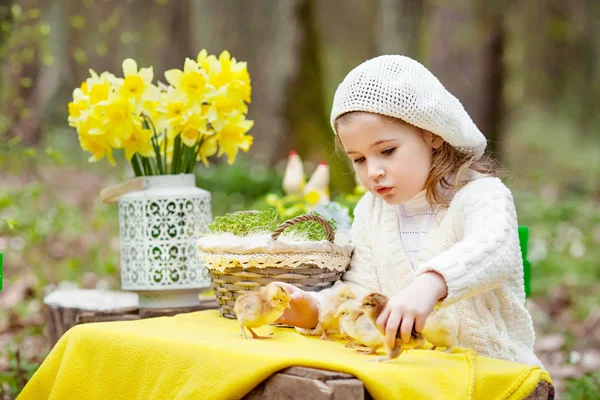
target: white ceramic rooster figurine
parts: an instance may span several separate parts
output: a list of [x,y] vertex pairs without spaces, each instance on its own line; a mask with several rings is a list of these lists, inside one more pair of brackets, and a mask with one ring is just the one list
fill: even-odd
[[283,180],[283,190],[288,195],[301,195],[306,183],[302,161],[296,151],[292,150],[289,155],[287,164]]
[[329,185],[330,173],[328,164],[324,161],[322,161],[313,173],[304,189],[303,193],[306,201],[314,207],[329,203]]
[[323,192],[329,197],[329,190],[330,170],[328,165],[326,161],[321,161],[314,172],[311,176],[308,182],[304,188],[304,192],[305,194],[311,191],[315,190]]

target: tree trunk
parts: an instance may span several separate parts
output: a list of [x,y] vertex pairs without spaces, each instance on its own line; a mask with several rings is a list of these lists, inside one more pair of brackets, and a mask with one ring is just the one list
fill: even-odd
[[[167,25],[165,34],[168,39],[159,51],[159,60],[155,60],[161,63],[162,70],[165,71],[173,68],[182,69],[186,58],[196,59],[198,52],[193,46],[192,25],[192,9],[193,5],[191,0],[179,0],[177,1],[171,1],[164,6],[157,10],[161,12],[161,21]],[[165,78],[157,76],[163,83]]]
[[524,91],[523,104],[540,104],[549,110],[556,110],[556,106],[560,104],[564,98],[564,92],[569,77],[567,73],[570,63],[565,60],[572,60],[573,55],[570,46],[573,27],[569,24],[568,11],[571,2],[549,2],[545,0],[532,0],[525,2],[517,2],[516,9],[519,19],[519,38],[522,42],[523,50],[523,62],[522,67]]
[[423,0],[380,0],[379,11],[379,46],[381,54],[400,54],[408,56],[412,58],[419,58],[419,48],[421,32],[421,25],[423,10]]
[[[14,40],[7,52],[3,71],[4,75],[3,98],[5,102],[5,112],[9,117],[9,136],[19,137],[22,143],[28,145],[38,145],[42,140],[42,122],[45,116],[48,101],[57,89],[60,75],[56,63],[49,65],[43,61],[49,41],[43,34],[37,33],[42,22],[52,23],[60,11],[58,4],[46,9],[46,14],[36,18],[29,17],[26,11],[40,8],[39,0],[22,0],[18,2],[23,14],[14,23],[11,30]],[[29,51],[32,56],[24,59],[23,54]],[[22,32],[33,32],[27,36]]]
[[[322,143],[326,143],[323,149],[331,165],[331,189],[349,193],[355,187],[354,172],[346,156],[336,153],[333,148],[334,142],[334,134],[329,123],[331,108],[335,91],[348,72],[363,62],[379,54],[380,49],[378,27],[380,15],[379,8],[373,0],[329,0],[316,2],[314,6],[317,28],[316,37],[318,41],[322,88],[319,93],[324,97],[321,111],[327,124],[321,130],[315,131],[311,135],[320,135],[324,138]],[[312,140],[312,136],[307,136],[306,139]]]
[[502,138],[504,70],[503,57],[505,42],[504,23],[501,10],[494,4],[473,6],[468,0],[461,0],[451,5],[439,2],[427,11],[430,15],[429,24],[432,28],[431,37],[429,67],[451,93],[459,99],[475,123],[488,140],[488,151],[500,159]]
[[296,16],[301,28],[299,35],[299,48],[295,56],[297,69],[286,90],[287,96],[284,108],[284,116],[291,139],[287,144],[288,149],[294,148],[307,160],[318,161],[326,158],[330,128],[325,113],[326,106],[323,91],[322,65],[320,57],[320,44],[317,34],[315,19],[315,0],[302,0],[296,11]]
[[286,101],[286,86],[296,71],[298,44],[298,23],[293,12],[300,0],[290,0],[274,2],[269,0],[244,1],[226,0],[216,2],[212,0],[199,0],[193,2],[192,33],[195,53],[204,48],[210,53],[218,56],[223,50],[227,50],[239,61],[247,61],[253,89],[248,118],[256,122],[250,133],[254,138],[254,143],[248,156],[258,162],[273,166],[285,153],[290,134],[283,116],[283,108]]

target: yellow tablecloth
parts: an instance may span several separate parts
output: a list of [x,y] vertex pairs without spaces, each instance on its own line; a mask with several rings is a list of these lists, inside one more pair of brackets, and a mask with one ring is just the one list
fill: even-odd
[[528,395],[542,378],[550,382],[549,374],[537,367],[476,356],[470,351],[455,350],[452,354],[425,350],[412,350],[390,363],[367,362],[374,357],[357,354],[339,342],[331,342],[301,335],[290,329],[267,326],[257,329],[258,334],[274,333],[271,340],[242,340],[237,322],[219,317],[217,311],[212,310],[136,321],[96,323],[76,326],[67,332],[56,345],[17,399],[86,399],[238,399],[275,372],[289,366],[306,366],[350,373],[361,379],[372,396],[377,399],[521,399]]

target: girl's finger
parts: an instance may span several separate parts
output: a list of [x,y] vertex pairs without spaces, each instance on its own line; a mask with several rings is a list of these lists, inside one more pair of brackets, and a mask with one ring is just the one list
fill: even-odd
[[406,343],[410,342],[412,334],[414,322],[414,318],[413,316],[409,314],[405,314],[402,319],[400,331],[401,337],[403,342]]
[[422,332],[424,329],[426,323],[427,317],[424,317],[418,316],[415,318],[414,327],[415,331],[418,333]]
[[391,310],[386,306],[382,312],[381,312],[376,321],[376,326],[379,332],[383,333],[384,335],[386,324],[387,326],[387,321],[389,317]]
[[385,330],[385,342],[387,348],[392,349],[395,347],[398,330],[400,323],[402,319],[402,315],[396,312],[392,312],[388,318]]

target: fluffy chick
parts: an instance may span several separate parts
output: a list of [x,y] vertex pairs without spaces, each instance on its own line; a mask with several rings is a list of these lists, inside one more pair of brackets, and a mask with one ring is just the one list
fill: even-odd
[[319,317],[319,324],[323,331],[321,339],[328,340],[328,335],[338,331],[339,329],[339,318],[337,315],[337,311],[341,304],[349,300],[356,299],[357,295],[353,288],[347,284],[339,282],[341,283],[336,283],[332,289],[330,296],[327,297],[321,306]]
[[[361,300],[361,309],[375,326],[377,318],[387,304],[388,299],[385,295],[378,293],[369,293]],[[379,357],[376,361],[390,360],[398,357],[404,350],[422,347],[425,343],[423,335],[413,330],[409,343],[404,343],[400,337],[396,338],[394,348],[388,348],[386,345],[387,355],[384,357]],[[378,331],[382,340],[385,341],[385,332]]]
[[367,350],[357,349],[358,352],[369,354],[374,354],[383,344],[382,338],[374,324],[364,313],[361,309],[361,303],[355,300],[349,300],[340,305],[335,317],[339,319],[339,328],[341,335],[345,338],[352,344],[356,346],[356,342],[369,348]]
[[258,290],[260,291],[246,293],[238,297],[233,307],[240,325],[243,338],[248,339],[246,335],[245,329],[246,327],[254,339],[268,339],[271,337],[258,335],[251,329],[272,323],[281,316],[285,309],[289,307],[290,299],[290,295],[286,289],[274,282],[272,282]]
[[458,321],[455,314],[449,309],[439,309],[430,314],[428,318],[423,331],[423,335],[426,341],[432,344],[434,349],[438,347],[445,347],[447,352],[451,351],[451,348],[457,345],[458,341]]

